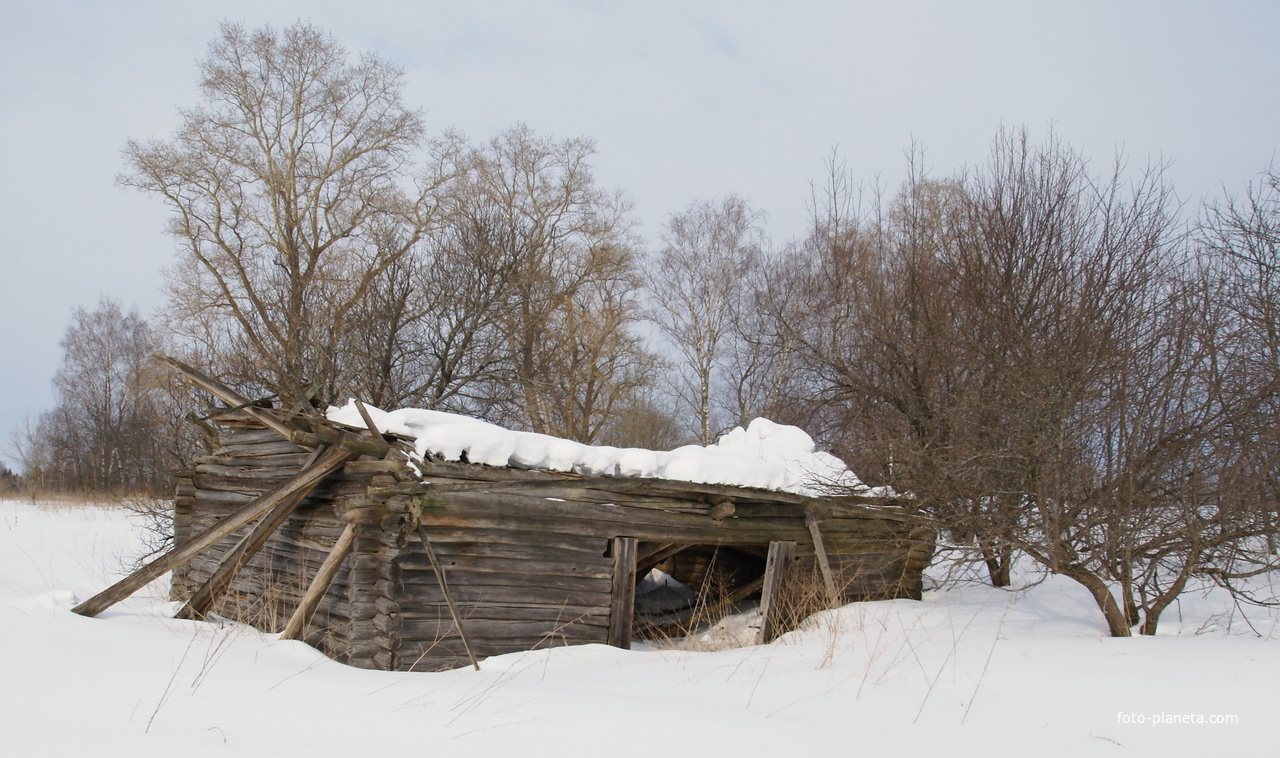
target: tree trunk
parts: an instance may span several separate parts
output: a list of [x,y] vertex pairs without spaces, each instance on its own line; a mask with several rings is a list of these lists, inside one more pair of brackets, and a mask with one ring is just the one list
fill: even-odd
[[1096,575],[1079,566],[1068,566],[1059,572],[1078,582],[1089,591],[1102,611],[1111,637],[1131,637],[1132,633],[1127,617],[1102,579]]
[[991,547],[979,541],[980,547],[984,562],[987,568],[992,587],[1008,587],[1011,583],[1012,548],[1007,547],[996,549]]
[[1156,634],[1159,619],[1164,610],[1184,591],[1191,575],[1192,568],[1196,563],[1189,555],[1178,576],[1170,586],[1162,593],[1146,608],[1145,619],[1141,628],[1141,635],[1152,636]]

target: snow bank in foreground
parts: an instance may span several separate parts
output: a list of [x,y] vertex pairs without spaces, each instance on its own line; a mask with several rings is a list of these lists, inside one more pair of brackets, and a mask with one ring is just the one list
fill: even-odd
[[[379,430],[415,438],[418,455],[430,454],[451,461],[463,460],[495,466],[580,473],[589,476],[619,476],[668,479],[698,483],[731,485],[785,491],[808,496],[852,492],[877,495],[888,493],[865,486],[836,456],[817,450],[811,437],[798,427],[781,425],[762,418],[728,432],[710,447],[691,445],[664,452],[633,448],[593,446],[540,434],[508,430],[483,421],[451,413],[418,409],[404,409],[387,412],[365,405]],[[357,428],[366,427],[353,400],[343,407],[328,409],[328,419]]]
[[[130,525],[130,513],[115,509],[41,507],[0,499],[0,727],[5,755],[134,758],[370,755],[371,734],[388,755],[427,744],[447,755],[565,758],[571,745],[609,746],[609,756],[653,758],[656,744],[679,746],[678,754],[807,756],[874,755],[967,756],[1261,756],[1275,750],[1276,672],[1280,670],[1280,609],[1244,605],[1219,589],[1185,593],[1153,638],[1110,639],[1089,593],[1063,577],[1050,577],[1021,591],[971,584],[909,600],[860,603],[825,612],[770,645],[708,652],[576,646],[491,657],[472,668],[431,674],[360,670],[331,661],[301,642],[280,640],[242,625],[177,620],[163,579],[93,620],[72,614],[68,607],[116,581],[145,549],[145,532]],[[1221,723],[1169,723],[1168,715],[1232,719]],[[1270,577],[1255,577],[1248,587],[1269,596]]]

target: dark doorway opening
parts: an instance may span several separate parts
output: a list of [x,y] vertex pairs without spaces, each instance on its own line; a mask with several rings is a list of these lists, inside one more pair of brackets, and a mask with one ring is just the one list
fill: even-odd
[[638,547],[635,604],[635,637],[648,639],[684,636],[709,627],[728,615],[747,611],[759,605],[767,561],[768,545],[682,545],[641,542]]

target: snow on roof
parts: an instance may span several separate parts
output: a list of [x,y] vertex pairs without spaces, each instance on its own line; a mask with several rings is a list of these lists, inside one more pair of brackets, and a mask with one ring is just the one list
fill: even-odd
[[[588,476],[612,476],[669,479],[694,483],[717,484],[777,490],[813,497],[832,494],[887,495],[883,488],[869,488],[834,455],[817,450],[812,438],[801,429],[758,418],[745,428],[737,427],[709,446],[690,445],[667,451],[589,445],[541,434],[509,430],[477,419],[451,413],[419,409],[404,409],[388,412],[365,405],[379,431],[414,438],[417,455],[429,454],[454,462],[465,458],[468,462],[530,470],[572,472]],[[329,420],[356,428],[366,427],[353,400],[341,408],[329,407],[327,414]]]

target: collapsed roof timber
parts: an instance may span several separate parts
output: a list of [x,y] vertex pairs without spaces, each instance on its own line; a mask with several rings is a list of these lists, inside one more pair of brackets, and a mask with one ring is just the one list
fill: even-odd
[[[528,470],[417,457],[410,439],[381,433],[361,404],[366,429],[357,429],[319,417],[262,408],[182,363],[168,359],[170,365],[230,406],[216,415],[218,448],[178,476],[174,550],[74,609],[92,616],[171,569],[173,598],[185,602],[178,615],[197,619],[213,613],[311,643],[335,659],[360,667],[391,670],[436,670],[477,663],[484,656],[557,645],[603,643],[628,648],[633,637],[686,620],[692,606],[724,612],[739,601],[760,598],[760,639],[767,641],[798,620],[816,595],[821,606],[862,599],[920,596],[922,571],[932,552],[933,537],[885,496],[818,497],[756,488],[655,479]],[[637,580],[657,567],[693,591],[636,597]]]

